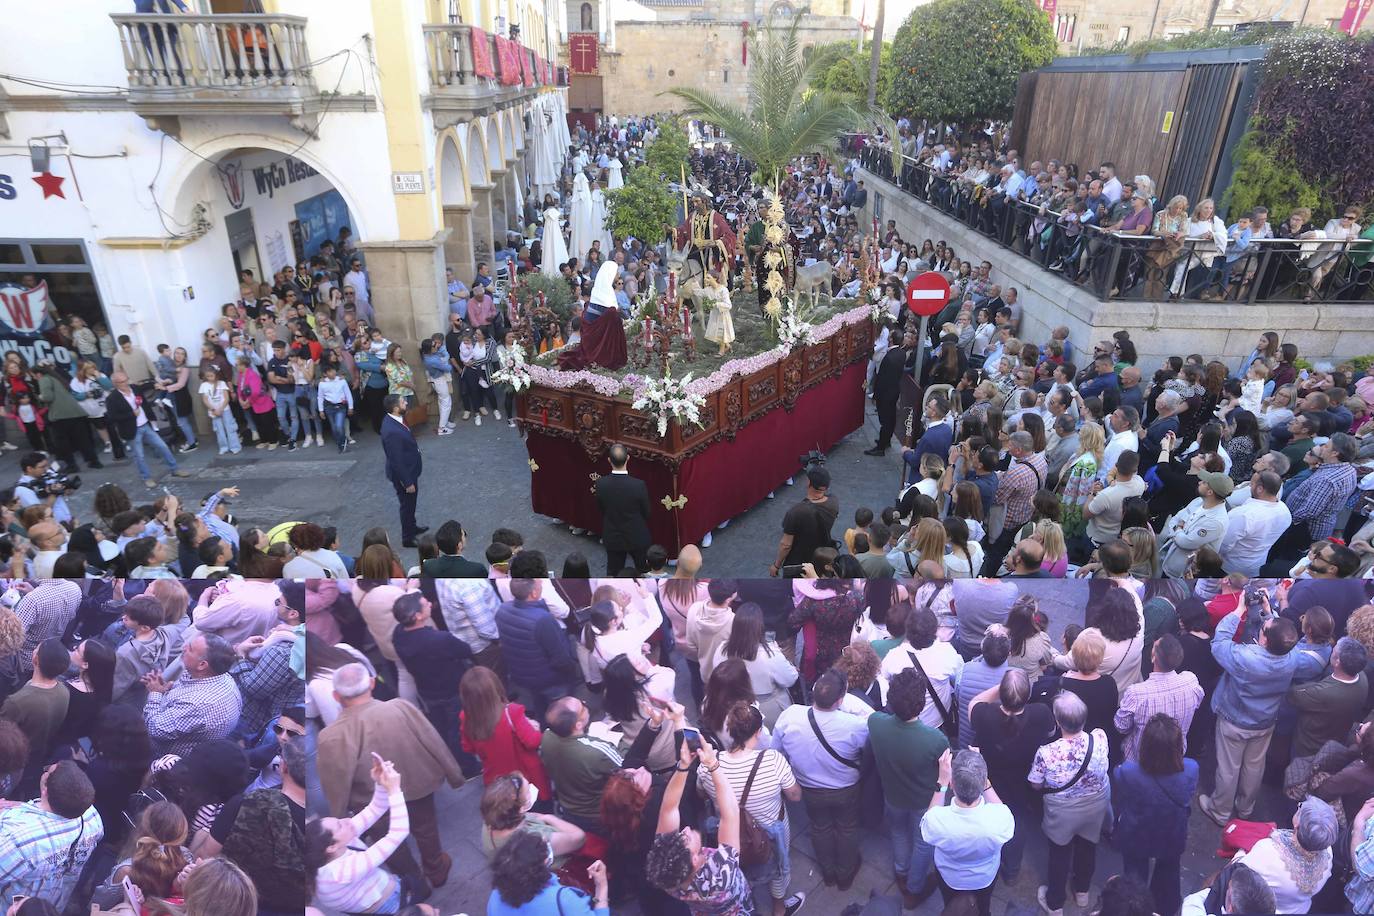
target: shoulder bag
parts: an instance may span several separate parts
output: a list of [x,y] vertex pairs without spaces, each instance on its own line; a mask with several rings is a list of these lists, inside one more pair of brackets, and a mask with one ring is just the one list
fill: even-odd
[[814,716],[814,709],[808,709],[807,717],[813,731],[824,749],[838,762],[857,771],[861,769],[860,763],[841,756],[829,743],[822,733]]
[[940,699],[937,692],[915,653],[909,650],[907,653],[915,668],[920,674],[925,684],[927,694],[933,701],[942,721],[940,728],[952,746],[956,746],[958,733],[958,721]]
[[746,809],[747,800],[755,778],[759,770],[766,751],[760,749],[757,753],[738,803],[740,828],[740,864],[747,867],[764,864],[772,858],[772,842],[768,833]]
[[1088,742],[1086,754],[1080,768],[1070,780],[1061,786],[1057,787],[1051,787],[1047,785],[1039,787],[1031,786],[1034,791],[1044,795],[1048,795],[1063,792],[1077,784],[1086,773],[1092,758],[1094,747],[1094,738],[1091,730],[1088,734]]

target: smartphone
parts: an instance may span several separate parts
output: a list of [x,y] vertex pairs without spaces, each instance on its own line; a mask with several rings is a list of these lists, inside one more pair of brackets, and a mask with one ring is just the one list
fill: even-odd
[[688,747],[691,751],[695,752],[699,751],[702,745],[700,733],[698,729],[692,726],[684,726],[684,737]]
[[796,564],[794,565],[786,565],[781,568],[781,575],[786,578],[800,578],[804,573],[803,564]]

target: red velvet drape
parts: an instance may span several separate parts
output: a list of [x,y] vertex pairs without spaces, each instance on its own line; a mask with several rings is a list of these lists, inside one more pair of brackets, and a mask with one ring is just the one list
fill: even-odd
[[[864,423],[863,383],[867,363],[860,361],[845,368],[840,374],[802,393],[791,413],[778,406],[742,428],[734,440],[721,440],[680,464],[675,490],[672,470],[665,464],[632,458],[629,472],[647,483],[653,508],[650,525],[655,542],[663,545],[674,558],[683,544],[696,543],[717,525],[746,511],[800,470],[799,456],[813,449],[828,450]],[[604,456],[593,462],[578,442],[530,428],[526,442],[529,454],[539,467],[532,475],[531,500],[534,511],[592,531],[599,531],[602,523],[593,492],[591,474],[607,474],[611,470]],[[661,502],[664,496],[687,496],[687,504],[679,510],[668,510]]]

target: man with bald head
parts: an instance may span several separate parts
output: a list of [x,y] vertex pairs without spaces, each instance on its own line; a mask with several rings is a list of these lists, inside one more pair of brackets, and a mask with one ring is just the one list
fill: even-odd
[[547,725],[540,742],[540,754],[549,777],[557,787],[558,797],[556,814],[590,833],[605,834],[600,821],[601,798],[610,775],[623,766],[623,758],[615,745],[586,734],[591,715],[586,705],[576,697],[566,696],[554,701],[549,707],[545,718]]
[[28,529],[27,535],[37,551],[33,559],[35,577],[41,579],[51,578],[54,563],[65,551],[64,547],[67,537],[65,529],[56,522],[49,519],[35,524]]
[[1144,388],[1141,386],[1142,376],[1140,369],[1135,366],[1127,366],[1120,371],[1120,405],[1133,407],[1139,415],[1144,416],[1145,412],[1144,398],[1145,394]]

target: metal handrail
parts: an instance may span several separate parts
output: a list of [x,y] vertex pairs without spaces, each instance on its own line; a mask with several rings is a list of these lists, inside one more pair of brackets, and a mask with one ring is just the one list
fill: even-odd
[[991,194],[967,193],[959,177],[933,169],[916,157],[902,155],[903,170],[894,177],[889,144],[869,142],[859,153],[860,162],[872,173],[891,182],[901,191],[945,213],[1016,253],[1092,291],[1100,300],[1135,299],[1204,299],[1235,302],[1368,302],[1374,283],[1374,241],[1365,239],[1252,239],[1245,251],[1230,259],[1205,237],[1184,238],[1175,247],[1167,237],[1107,230],[1092,223],[1075,223],[1072,233],[1060,219],[1062,214],[1022,200],[999,198],[990,204]]

